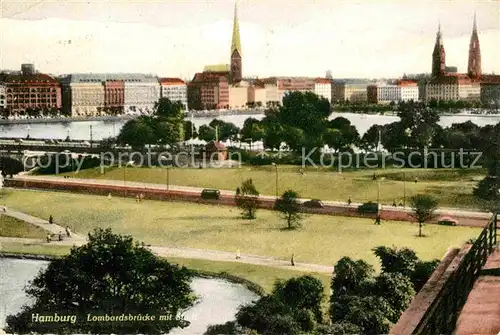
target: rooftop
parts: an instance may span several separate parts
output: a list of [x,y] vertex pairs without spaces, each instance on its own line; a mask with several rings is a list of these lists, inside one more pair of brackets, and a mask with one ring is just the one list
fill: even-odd
[[230,72],[230,65],[228,64],[215,64],[213,65],[206,65],[204,68],[203,72]]
[[178,85],[185,84],[185,83],[182,79],[178,78],[159,78],[159,81],[161,85]]

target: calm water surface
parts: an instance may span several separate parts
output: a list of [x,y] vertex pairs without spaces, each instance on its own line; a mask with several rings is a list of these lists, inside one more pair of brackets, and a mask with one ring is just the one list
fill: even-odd
[[[92,138],[95,140],[116,136],[126,121],[123,120],[119,121],[98,121],[51,123],[16,124],[4,125],[0,125],[0,137],[12,137],[25,138],[29,133],[32,138],[58,138],[62,139],[69,135],[72,139],[81,140],[89,140],[91,135],[91,127],[92,129]],[[341,116],[347,118],[357,129],[361,136],[374,124],[384,125],[399,120],[398,116],[392,116],[348,113],[333,113],[330,118],[331,119]],[[491,124],[497,124],[500,120],[500,116],[476,116],[469,115],[465,116],[442,116],[440,122],[443,127],[449,126],[453,123],[457,123],[471,121],[480,126]],[[217,118],[234,124],[241,128],[246,118],[251,117],[258,119],[262,119],[264,115],[250,115],[243,114],[239,115],[225,115]],[[192,119],[197,127],[203,124],[209,124],[215,117],[198,117]]]
[[[241,285],[228,282],[223,280],[215,279],[194,278],[191,284],[192,288],[200,298],[199,303],[185,313],[185,318],[191,322],[190,326],[184,329],[175,329],[168,334],[183,335],[192,335],[203,334],[209,324],[218,324],[233,320],[239,306],[250,302],[258,298],[258,296]],[[7,315],[18,313],[23,305],[31,302],[24,292],[24,286],[37,275],[40,270],[44,270],[47,266],[48,262],[28,260],[8,259],[0,258],[0,330],[5,326],[5,320]]]

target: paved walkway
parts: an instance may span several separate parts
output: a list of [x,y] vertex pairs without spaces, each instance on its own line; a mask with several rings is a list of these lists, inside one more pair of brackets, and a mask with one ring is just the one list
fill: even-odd
[[[167,185],[163,184],[146,183],[127,181],[103,179],[97,179],[71,178],[66,179],[60,176],[47,176],[22,174],[15,176],[14,179],[27,180],[43,180],[56,181],[70,183],[82,183],[132,187],[167,190]],[[453,215],[474,218],[489,219],[492,215],[492,213],[481,211],[473,211],[455,208],[442,207],[435,212],[439,215]],[[205,188],[175,185],[169,185],[168,190],[173,190],[197,193],[200,193]],[[360,203],[351,203],[349,206],[346,202],[334,201],[322,201],[325,205],[349,207],[356,207],[362,204]],[[411,208],[407,207],[406,208],[389,206],[390,205],[381,205],[381,209],[388,211],[408,212],[412,212]],[[234,196],[236,192],[228,190],[220,190],[222,195],[227,195]],[[271,196],[267,196],[261,195],[260,198],[265,199],[274,199],[277,197]],[[300,201],[306,201],[311,199],[300,199]]]
[[[240,259],[236,259],[236,253],[214,250],[183,248],[178,248],[162,246],[149,246],[150,250],[157,255],[163,257],[174,257],[198,259],[217,261],[228,261],[248,264],[261,265],[291,270],[307,272],[315,272],[332,274],[335,267],[315,264],[301,263],[295,259],[295,266],[291,266],[290,261],[282,260],[274,257],[243,254],[240,255]],[[38,239],[22,238],[0,237],[0,242],[8,242],[28,244],[35,244],[47,246],[56,245],[79,246],[87,243],[86,237],[78,234],[72,233],[71,239],[66,237],[63,241],[54,241],[48,244],[43,240]],[[56,224],[51,224],[45,220],[13,210],[9,209],[3,215],[8,215],[38,226],[46,230],[57,234],[61,231],[65,232],[64,228]]]

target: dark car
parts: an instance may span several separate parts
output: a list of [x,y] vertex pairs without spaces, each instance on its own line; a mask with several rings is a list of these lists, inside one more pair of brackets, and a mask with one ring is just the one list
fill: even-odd
[[304,202],[303,205],[304,207],[313,208],[323,208],[324,206],[322,202],[318,199],[311,199],[311,200]]
[[219,200],[220,198],[220,192],[219,190],[211,189],[204,189],[201,193],[201,197],[204,199],[212,199]]
[[374,213],[378,213],[379,207],[380,206],[376,203],[372,202],[366,202],[368,203],[364,203],[358,207],[358,212],[361,213],[369,213],[373,214]]

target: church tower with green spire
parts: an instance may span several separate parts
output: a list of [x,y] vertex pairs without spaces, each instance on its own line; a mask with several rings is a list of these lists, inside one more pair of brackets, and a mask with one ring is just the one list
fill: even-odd
[[237,3],[235,3],[234,19],[233,28],[231,50],[230,75],[232,84],[237,83],[242,80],[242,56],[240,36],[239,25],[237,13]]

